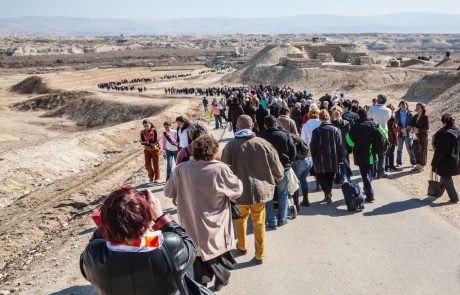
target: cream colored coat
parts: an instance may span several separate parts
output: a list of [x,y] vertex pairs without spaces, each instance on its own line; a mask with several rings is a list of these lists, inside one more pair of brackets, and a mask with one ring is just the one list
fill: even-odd
[[192,239],[197,247],[197,255],[201,257],[205,261],[216,257],[234,248],[233,228],[229,200],[239,198],[242,193],[242,183],[233,173],[227,165],[217,160],[209,161],[199,161],[191,160],[178,165],[173,171],[171,177],[165,186],[164,191],[166,197],[172,198],[176,198],[178,215],[180,225],[184,227],[189,235]]

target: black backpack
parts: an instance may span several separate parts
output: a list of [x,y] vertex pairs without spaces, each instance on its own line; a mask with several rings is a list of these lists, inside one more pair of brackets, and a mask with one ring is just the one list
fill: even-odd
[[296,154],[296,159],[302,159],[302,160],[309,156],[310,156],[310,151],[308,146],[301,138],[297,136],[291,135],[291,137],[296,147],[297,155]]

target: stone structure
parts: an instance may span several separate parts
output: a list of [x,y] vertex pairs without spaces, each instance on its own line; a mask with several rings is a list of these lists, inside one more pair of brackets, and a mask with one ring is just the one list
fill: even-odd
[[367,50],[355,44],[347,43],[320,43],[315,42],[307,44],[299,44],[291,45],[301,50],[301,53],[289,54],[285,57],[280,58],[279,64],[299,68],[317,67],[322,65],[324,63],[330,63],[334,62],[343,63],[349,63],[353,65],[369,65],[373,63],[373,61],[369,56]]

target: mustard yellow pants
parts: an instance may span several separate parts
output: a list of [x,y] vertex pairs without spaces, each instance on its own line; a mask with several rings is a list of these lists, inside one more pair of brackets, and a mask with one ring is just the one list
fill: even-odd
[[236,220],[235,222],[237,237],[238,238],[237,247],[241,250],[247,250],[247,222],[250,214],[253,227],[254,234],[255,248],[255,255],[256,259],[260,260],[264,259],[265,253],[265,235],[266,237],[265,222],[266,216],[265,203],[261,203],[253,205],[238,205],[241,212],[242,217]]

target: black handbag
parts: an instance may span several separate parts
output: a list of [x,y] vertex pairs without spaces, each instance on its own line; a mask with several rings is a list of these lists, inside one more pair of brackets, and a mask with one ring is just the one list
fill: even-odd
[[230,200],[230,205],[232,217],[232,219],[236,220],[241,218],[241,212],[237,204],[234,200]]
[[417,154],[420,153],[420,152],[422,148],[420,140],[418,138],[414,138],[413,143],[411,148],[413,152],[413,153]]
[[439,181],[439,178],[437,174],[432,171],[431,175],[431,179],[428,182],[428,195],[431,196],[438,198],[442,196],[445,190],[445,188],[443,184]]

